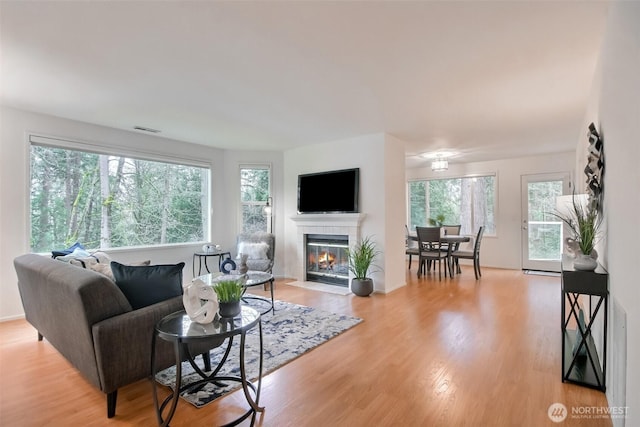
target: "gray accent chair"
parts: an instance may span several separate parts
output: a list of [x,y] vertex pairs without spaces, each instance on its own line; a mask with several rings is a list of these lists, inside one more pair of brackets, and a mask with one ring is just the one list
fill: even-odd
[[253,233],[240,233],[237,237],[237,244],[236,248],[242,243],[265,243],[269,246],[266,252],[266,258],[260,259],[247,259],[247,265],[249,270],[260,271],[271,273],[274,264],[275,248],[275,238],[274,234],[265,232],[257,232]]
[[[115,413],[118,388],[146,378],[151,378],[151,343],[156,323],[168,314],[184,309],[181,295],[149,306],[134,310],[116,284],[106,276],[89,269],[84,269],[52,258],[34,254],[26,254],[15,258],[14,264],[18,279],[18,285],[26,319],[37,330],[39,342],[44,337],[54,347],[93,385],[107,395],[107,415],[110,419]],[[159,339],[156,348],[156,362],[159,370],[175,365],[175,356],[172,346]],[[209,348],[189,348],[192,354],[204,354]],[[211,369],[208,354],[205,361],[205,369]]]

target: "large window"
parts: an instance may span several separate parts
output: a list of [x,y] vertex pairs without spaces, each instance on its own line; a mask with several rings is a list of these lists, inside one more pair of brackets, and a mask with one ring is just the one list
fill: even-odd
[[410,181],[408,186],[409,198],[409,226],[412,231],[417,226],[426,226],[438,223],[449,225],[461,224],[461,234],[475,234],[480,226],[486,226],[485,234],[494,235],[496,231],[495,220],[495,176],[484,176]]
[[45,252],[66,247],[77,241],[88,249],[154,245],[203,241],[208,234],[209,168],[100,154],[71,149],[31,144],[31,251],[36,252]]
[[265,207],[270,198],[270,169],[269,165],[240,166],[241,210],[241,231],[245,232],[272,231],[271,226],[272,222],[269,214],[265,211]]

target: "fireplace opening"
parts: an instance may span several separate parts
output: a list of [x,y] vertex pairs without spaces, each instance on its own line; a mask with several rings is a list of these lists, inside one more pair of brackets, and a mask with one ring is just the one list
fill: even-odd
[[339,286],[348,287],[349,276],[347,251],[348,247],[348,235],[328,235],[308,234],[306,237],[306,280],[319,282]]

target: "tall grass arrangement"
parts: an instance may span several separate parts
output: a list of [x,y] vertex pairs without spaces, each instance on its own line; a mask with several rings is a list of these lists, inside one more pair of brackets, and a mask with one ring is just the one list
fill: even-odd
[[380,253],[376,246],[375,242],[372,241],[370,237],[365,237],[353,246],[353,248],[347,250],[349,269],[354,275],[356,279],[363,279],[368,278],[369,272],[373,272],[372,267],[375,267],[374,260]]
[[239,280],[222,280],[213,286],[213,288],[216,293],[219,302],[235,302],[240,300],[245,289],[244,283]]
[[595,245],[598,241],[601,222],[600,216],[592,203],[588,203],[586,206],[579,202],[574,195],[572,199],[572,206],[569,214],[554,213],[552,214],[568,225],[581,252],[586,255],[590,255],[593,250]]

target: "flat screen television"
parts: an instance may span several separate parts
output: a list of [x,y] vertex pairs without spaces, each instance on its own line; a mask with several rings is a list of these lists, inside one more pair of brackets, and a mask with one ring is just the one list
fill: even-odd
[[307,174],[302,174],[298,176],[298,190],[297,209],[299,214],[318,213],[359,213],[359,168],[339,170]]

